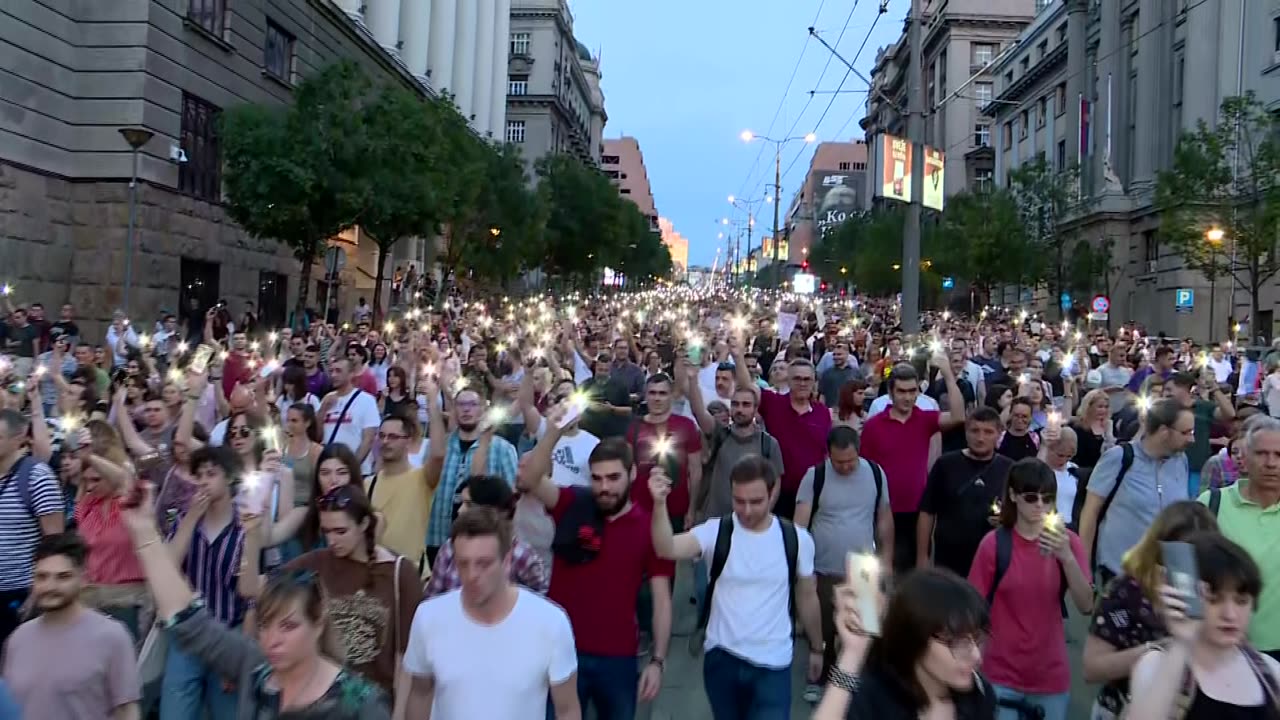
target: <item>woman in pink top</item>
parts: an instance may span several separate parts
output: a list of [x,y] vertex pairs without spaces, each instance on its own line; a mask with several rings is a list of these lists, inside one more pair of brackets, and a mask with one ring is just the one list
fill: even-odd
[[1018,720],[1027,706],[1042,708],[1045,720],[1066,720],[1071,680],[1064,629],[1064,596],[1068,594],[1080,612],[1088,612],[1092,603],[1092,591],[1083,544],[1054,511],[1057,490],[1055,473],[1039,459],[1029,458],[1015,463],[1008,476],[1007,492],[1000,511],[1000,526],[981,541],[968,580],[987,598],[991,608],[991,638],[984,656],[983,671],[993,684],[1001,705],[999,720]]

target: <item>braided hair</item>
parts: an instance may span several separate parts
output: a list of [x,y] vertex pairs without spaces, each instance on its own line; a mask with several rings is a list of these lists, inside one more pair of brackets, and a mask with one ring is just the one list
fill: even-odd
[[365,585],[366,590],[372,590],[373,582],[373,570],[376,560],[378,519],[365,492],[361,486],[353,484],[336,487],[317,501],[318,512],[343,512],[358,526],[364,522],[363,535],[366,549],[368,572]]

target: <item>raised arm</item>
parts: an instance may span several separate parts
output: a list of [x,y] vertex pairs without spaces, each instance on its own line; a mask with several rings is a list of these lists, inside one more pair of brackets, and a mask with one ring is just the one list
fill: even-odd
[[672,482],[667,476],[665,470],[660,464],[651,469],[649,480],[649,488],[654,500],[654,509],[652,515],[652,538],[656,555],[672,561],[694,559],[702,554],[701,545],[691,532],[686,532],[676,535],[673,530],[666,504],[667,497],[671,492]]
[[517,489],[531,494],[538,499],[550,510],[558,504],[560,495],[559,489],[551,478],[552,454],[556,444],[561,437],[561,433],[558,422],[562,409],[547,419],[546,431],[535,447],[528,455],[526,461],[519,470],[517,476]]

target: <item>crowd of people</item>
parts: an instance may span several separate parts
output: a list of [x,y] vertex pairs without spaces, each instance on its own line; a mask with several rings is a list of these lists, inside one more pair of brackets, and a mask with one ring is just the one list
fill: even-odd
[[[815,718],[1067,719],[1072,676],[1067,635],[1073,618],[1087,618],[1082,680],[1100,685],[1091,718],[1274,718],[1280,709],[1280,352],[1050,320],[1016,309],[925,313],[919,334],[905,334],[892,301],[680,288],[597,296],[445,298],[438,307],[412,308],[377,326],[363,307],[348,321],[266,329],[251,309],[234,319],[222,303],[142,327],[118,311],[100,342],[82,334],[70,305],[54,323],[7,288],[0,407],[0,719],[254,718],[630,719],[663,691],[679,602],[697,606],[688,650],[701,657],[703,689],[715,720],[792,718],[792,665],[802,666]],[[1198,574],[1189,587],[1165,570],[1170,543],[1186,543]],[[692,574],[692,597],[674,596],[679,567]]]

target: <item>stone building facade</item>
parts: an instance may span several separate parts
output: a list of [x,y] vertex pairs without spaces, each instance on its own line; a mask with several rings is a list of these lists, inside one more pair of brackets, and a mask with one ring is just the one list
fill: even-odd
[[[138,152],[138,201],[129,312],[142,321],[164,309],[175,311],[191,297],[204,306],[225,297],[237,315],[247,300],[261,307],[266,323],[284,322],[298,292],[299,265],[276,241],[251,237],[228,219],[222,201],[216,115],[223,109],[244,102],[288,103],[298,80],[337,59],[354,59],[373,77],[430,92],[423,79],[398,55],[407,39],[424,52],[422,38],[378,39],[350,3],[327,0],[7,0],[0,9],[0,66],[6,71],[0,86],[0,252],[0,278],[17,286],[16,300],[52,307],[72,301],[89,338],[98,337],[112,310],[123,304],[132,151],[119,130],[140,127],[154,134]],[[342,281],[341,305],[354,304],[357,295],[370,293],[376,266],[371,242],[353,248]],[[422,263],[422,243],[402,243],[390,264]],[[386,11],[384,0],[375,0],[364,9]],[[421,30],[420,23],[406,22],[397,31]],[[321,283],[308,293],[317,307]],[[321,278],[324,270],[317,264],[312,278]]]

